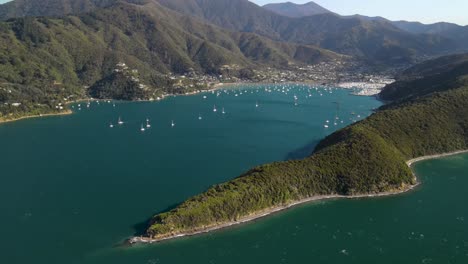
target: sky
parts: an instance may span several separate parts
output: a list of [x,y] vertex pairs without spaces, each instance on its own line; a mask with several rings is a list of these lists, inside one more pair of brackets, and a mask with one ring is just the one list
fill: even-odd
[[[391,20],[400,20],[417,21],[425,23],[433,23],[442,21],[456,23],[462,25],[468,25],[468,0],[315,0],[315,2],[336,13],[343,15],[351,15],[358,14],[370,16],[381,16]],[[289,1],[301,4],[311,0],[249,0],[255,3],[261,5],[269,3],[275,3]],[[8,2],[10,0],[0,0],[0,3]]]
[[[352,15],[357,14],[369,16],[381,16],[391,20],[399,20],[416,21],[425,23],[446,22],[450,22],[462,25],[468,25],[468,0],[315,0],[316,3],[332,11],[341,15]],[[311,0],[249,0],[259,5],[263,5],[269,3],[279,3],[288,1],[300,4],[309,2]]]

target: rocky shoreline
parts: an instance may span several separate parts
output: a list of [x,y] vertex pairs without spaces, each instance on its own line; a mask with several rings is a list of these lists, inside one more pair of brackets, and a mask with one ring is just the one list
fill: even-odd
[[[144,236],[138,236],[130,238],[125,241],[125,244],[129,245],[142,244],[150,244],[178,238],[197,235],[214,231],[260,219],[269,215],[283,211],[299,205],[315,201],[335,199],[351,199],[372,198],[390,196],[406,193],[416,188],[420,183],[416,180],[416,184],[403,186],[399,189],[381,193],[356,195],[350,196],[331,194],[333,195],[323,195],[310,197],[285,205],[264,210],[242,218],[240,220],[231,222],[215,224],[211,226],[205,227],[188,232],[182,233],[176,233],[157,238],[152,238]],[[409,167],[418,162],[426,160],[451,156],[468,153],[468,150],[462,150],[441,154],[425,156],[412,159],[406,162]]]
[[410,191],[417,187],[420,183],[415,183],[417,184],[404,186],[401,188],[393,191],[371,194],[365,194],[348,196],[335,194],[329,195],[323,195],[315,196],[296,201],[286,205],[270,208],[245,217],[237,221],[218,224],[184,233],[171,234],[163,237],[156,238],[152,238],[144,236],[138,236],[130,238],[125,241],[125,244],[129,245],[142,244],[150,244],[178,238],[197,235],[223,229],[245,223],[260,219],[269,215],[283,211],[294,207],[303,204],[315,201],[338,199],[352,199],[373,198],[397,195],[405,193]]

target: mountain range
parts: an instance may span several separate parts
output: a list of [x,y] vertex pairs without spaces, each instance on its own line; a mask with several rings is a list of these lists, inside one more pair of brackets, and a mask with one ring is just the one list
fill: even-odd
[[[86,98],[133,100],[151,99],[169,93],[181,93],[209,88],[204,85],[211,80],[220,81],[227,77],[250,79],[259,68],[268,73],[277,70],[300,70],[321,62],[333,62],[340,64],[347,59],[368,66],[406,66],[418,60],[468,49],[466,27],[445,23],[430,25],[402,21],[394,22],[381,17],[341,16],[311,3],[299,7],[292,4],[261,7],[246,0],[16,0],[0,6],[0,118],[0,122],[26,116],[60,112],[68,102]],[[369,117],[331,134],[319,143],[312,155],[301,160],[291,160],[258,166],[231,181],[213,186],[203,193],[189,199],[169,211],[159,213],[152,218],[146,231],[138,239],[164,239],[183,236],[249,220],[256,215],[261,216],[273,208],[279,209],[310,198],[328,196],[363,196],[404,192],[411,189],[417,182],[406,161],[418,157],[468,149],[468,55],[456,54],[425,61],[400,73],[396,82],[385,87],[379,98],[392,102],[381,107]]]
[[[16,0],[0,6],[0,69],[0,112],[4,115],[34,113],[40,108],[48,109],[55,107],[63,98],[73,96],[78,99],[89,93],[94,96],[133,100],[153,98],[165,93],[184,92],[187,87],[199,88],[196,82],[181,82],[181,91],[172,90],[175,82],[169,75],[190,73],[214,76],[225,74],[235,77],[253,77],[252,69],[286,69],[294,65],[308,65],[324,62],[346,60],[350,58],[372,65],[382,66],[408,64],[425,57],[457,52],[468,48],[458,27],[448,26],[435,30],[402,28],[387,20],[358,17],[343,17],[320,8],[312,4],[304,5],[321,14],[293,17],[281,15],[244,0]],[[121,71],[115,65],[125,62],[129,70]],[[21,107],[11,108],[12,102],[21,103]]]
[[[192,71],[200,74],[217,75],[222,67],[229,67],[231,75],[240,76],[243,69],[268,67],[283,68],[295,63],[312,64],[341,57],[339,54],[310,45],[275,41],[253,33],[229,31],[191,16],[184,15],[164,7],[153,1],[133,3],[136,1],[91,2],[86,0],[82,3],[95,3],[89,12],[88,5],[77,5],[77,1],[62,1],[63,5],[55,5],[56,0],[41,1],[45,11],[50,10],[46,6],[65,7],[60,11],[54,10],[55,16],[10,18],[0,24],[0,100],[4,103],[21,103],[21,107],[7,107],[3,104],[0,108],[5,115],[15,113],[34,113],[38,106],[48,108],[56,106],[59,101],[68,96],[83,97],[87,91],[82,87],[88,87],[92,90],[97,87],[113,87],[125,84],[131,92],[136,86],[145,85],[132,96],[128,96],[126,91],[116,94],[106,92],[93,94],[105,94],[117,99],[142,99],[155,98],[168,91],[167,82],[171,81],[167,76],[171,74],[184,74]],[[115,72],[116,65],[125,61],[137,82],[123,82],[122,75]],[[15,1],[6,6],[28,3],[36,3],[40,1]],[[78,15],[57,15],[61,12],[72,12]],[[102,81],[111,82],[104,85]]]
[[[344,18],[357,18],[370,21],[378,21],[391,24],[396,27],[407,32],[415,34],[428,34],[439,35],[455,42],[461,47],[465,46],[468,41],[468,26],[462,26],[452,23],[442,22],[431,24],[424,24],[419,22],[399,21],[393,21],[380,17],[372,17],[361,15],[355,15],[351,16],[341,16]],[[278,14],[291,17],[302,17],[313,16],[319,14],[336,14],[313,2],[311,2],[304,4],[297,4],[289,2],[284,3],[269,4],[262,6],[265,8]],[[465,51],[466,47],[464,47]]]
[[284,16],[293,17],[302,17],[316,15],[321,14],[332,13],[331,11],[313,2],[309,2],[304,4],[297,4],[290,2],[284,3],[273,3],[264,5],[263,8],[264,8]]
[[221,27],[236,31],[251,32],[279,41],[309,44],[340,53],[357,57],[374,62],[397,63],[413,61],[415,57],[430,54],[441,54],[450,52],[461,48],[456,41],[434,34],[414,34],[400,29],[388,22],[375,20],[367,20],[356,17],[343,17],[330,13],[298,18],[286,17],[265,9],[245,0],[157,0],[163,5],[178,12],[197,17]]
[[[300,6],[290,3],[282,5],[275,5],[277,9],[283,6],[289,10],[298,10],[295,15],[304,17],[287,17],[258,6],[246,0],[125,0],[121,1],[113,0],[46,0],[42,1],[32,0],[17,0],[0,6],[0,18],[6,19],[11,17],[26,16],[58,16],[68,14],[77,14],[123,2],[141,5],[160,5],[184,15],[203,20],[203,22],[213,24],[231,31],[255,33],[275,41],[296,43],[306,45],[312,45],[339,53],[358,57],[371,62],[384,63],[392,63],[411,62],[418,56],[443,54],[466,48],[462,40],[454,39],[455,34],[433,34],[408,32],[383,19],[364,19],[360,17],[343,17],[330,12],[313,3]],[[308,11],[320,15],[304,16]],[[299,14],[301,10],[307,12]]]

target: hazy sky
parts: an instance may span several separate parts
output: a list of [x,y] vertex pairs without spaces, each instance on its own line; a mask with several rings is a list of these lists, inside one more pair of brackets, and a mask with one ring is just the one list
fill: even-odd
[[[370,16],[381,16],[393,20],[400,20],[419,21],[425,23],[431,23],[443,21],[456,23],[463,25],[468,25],[468,0],[315,0],[316,3],[332,11],[342,15],[349,15],[358,14]],[[267,3],[282,2],[288,1],[298,3],[305,3],[311,0],[249,0],[255,3],[262,5]]]
[[[431,23],[443,21],[456,23],[463,25],[468,25],[468,0],[315,0],[315,2],[330,10],[342,15],[349,15],[358,14],[370,16],[381,16],[393,20],[400,20],[419,21],[425,23]],[[260,5],[276,2],[284,2],[288,0],[249,0]],[[289,0],[296,3],[305,3],[311,0]],[[8,2],[8,0],[0,0],[0,3]]]

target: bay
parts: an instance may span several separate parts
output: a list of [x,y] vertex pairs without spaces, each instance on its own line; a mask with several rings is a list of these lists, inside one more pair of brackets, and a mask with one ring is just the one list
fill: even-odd
[[[199,236],[174,240],[158,244],[128,248],[118,246],[124,239],[144,229],[148,218],[154,214],[171,208],[187,198],[205,190],[211,185],[232,179],[254,166],[274,161],[301,158],[310,154],[316,143],[330,133],[372,113],[381,103],[372,98],[352,96],[348,90],[327,90],[301,85],[277,86],[246,86],[189,96],[172,97],[158,102],[124,103],[91,102],[89,109],[86,102],[74,105],[74,115],[26,120],[0,125],[0,203],[1,263],[296,263],[313,262],[390,263],[465,263],[468,253],[466,220],[468,213],[464,206],[463,187],[468,185],[466,155],[418,163],[415,168],[423,183],[416,191],[399,196],[371,199],[326,201],[308,204],[247,224]],[[148,117],[152,128],[141,131]],[[116,125],[119,117],[125,122],[122,126]],[[330,128],[324,128],[327,119]]]

